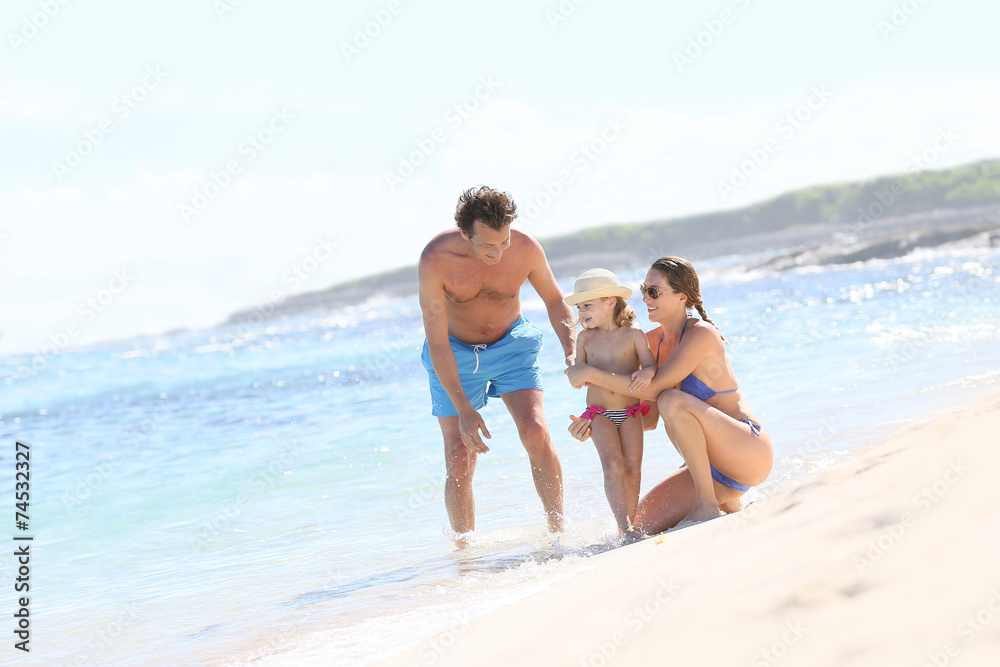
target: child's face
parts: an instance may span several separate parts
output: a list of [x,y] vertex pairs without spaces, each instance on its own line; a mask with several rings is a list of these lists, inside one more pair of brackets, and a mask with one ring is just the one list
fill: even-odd
[[597,328],[607,326],[612,320],[615,302],[615,299],[607,297],[597,299],[589,300],[578,305],[578,311],[579,319],[584,328]]

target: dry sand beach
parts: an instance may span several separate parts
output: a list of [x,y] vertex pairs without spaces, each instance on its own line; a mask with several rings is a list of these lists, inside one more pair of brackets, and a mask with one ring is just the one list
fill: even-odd
[[551,665],[586,666],[657,664],[698,665],[921,666],[1000,665],[1000,517],[996,509],[996,476],[1000,470],[1000,391],[994,390],[968,404],[911,422],[886,440],[851,459],[797,483],[787,485],[738,513],[704,524],[689,527],[588,559],[591,569],[529,597],[439,635],[387,661],[384,665]]

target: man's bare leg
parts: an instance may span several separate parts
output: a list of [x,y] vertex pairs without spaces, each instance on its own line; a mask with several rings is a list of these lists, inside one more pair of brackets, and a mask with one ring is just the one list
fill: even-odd
[[563,489],[561,463],[544,418],[542,392],[537,389],[523,389],[501,395],[518,428],[520,438],[529,458],[535,487],[546,513],[549,530],[560,533],[563,529]]
[[459,434],[459,418],[455,417],[440,417],[439,422],[444,439],[446,466],[445,502],[452,530],[456,533],[465,533],[475,529],[475,503],[472,482],[478,455],[463,444]]

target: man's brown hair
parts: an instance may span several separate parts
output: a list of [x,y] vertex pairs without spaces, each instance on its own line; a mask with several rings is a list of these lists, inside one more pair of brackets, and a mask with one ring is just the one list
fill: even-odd
[[479,186],[467,190],[460,196],[456,210],[455,217],[457,225],[466,235],[472,237],[474,223],[477,219],[494,230],[501,231],[515,219],[517,215],[516,206],[510,194],[485,186]]

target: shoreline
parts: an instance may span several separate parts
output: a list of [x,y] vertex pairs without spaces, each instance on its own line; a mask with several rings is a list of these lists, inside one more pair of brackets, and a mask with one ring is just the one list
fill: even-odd
[[[877,219],[865,224],[845,225],[830,223],[809,225],[798,228],[752,234],[722,241],[685,243],[651,249],[638,248],[632,251],[587,251],[547,257],[556,279],[570,280],[584,270],[598,265],[616,272],[625,272],[646,267],[665,252],[682,255],[694,262],[711,261],[739,254],[772,254],[770,258],[750,261],[746,265],[746,270],[769,270],[778,272],[808,266],[827,266],[872,260],[897,258],[917,249],[942,250],[958,248],[989,250],[1000,247],[1000,204],[932,211]],[[175,327],[165,331],[130,335],[120,338],[107,338],[67,346],[64,352],[130,342],[152,340],[196,333],[233,325],[257,325],[307,313],[330,312],[345,308],[360,307],[388,296],[410,298],[417,294],[417,265],[409,265],[315,291],[287,295],[278,301],[262,301],[256,306],[234,311],[212,325]],[[2,356],[13,358],[31,355],[30,349],[10,350]]]
[[671,532],[588,559],[590,570],[425,641],[377,664],[388,666],[482,664],[594,665],[632,664],[651,659],[679,659],[681,664],[826,665],[946,664],[959,656],[964,664],[995,664],[1000,657],[1000,575],[994,564],[1000,550],[1000,517],[994,516],[989,474],[1000,465],[1000,450],[991,445],[1000,426],[1000,390],[993,389],[971,401],[912,421],[868,450],[801,481],[784,486],[736,514]]
[[[956,209],[937,210],[874,219],[863,223],[847,224],[829,223],[805,225],[797,228],[748,234],[734,239],[676,243],[652,248],[636,248],[630,251],[585,250],[562,254],[546,249],[550,266],[557,279],[573,277],[590,267],[599,266],[618,272],[644,268],[663,254],[680,254],[695,262],[712,260],[736,254],[775,252],[776,257],[749,265],[747,269],[767,269],[779,271],[803,266],[844,264],[873,259],[889,259],[902,256],[917,248],[937,249],[957,246],[987,248],[1000,247],[1000,204]],[[316,291],[290,295],[279,303],[269,304],[264,321],[307,312],[357,306],[390,292],[396,296],[414,296],[417,292],[417,265],[411,265]],[[220,325],[247,322],[264,314],[260,308],[248,308],[230,314]],[[541,239],[543,247],[549,241]]]

